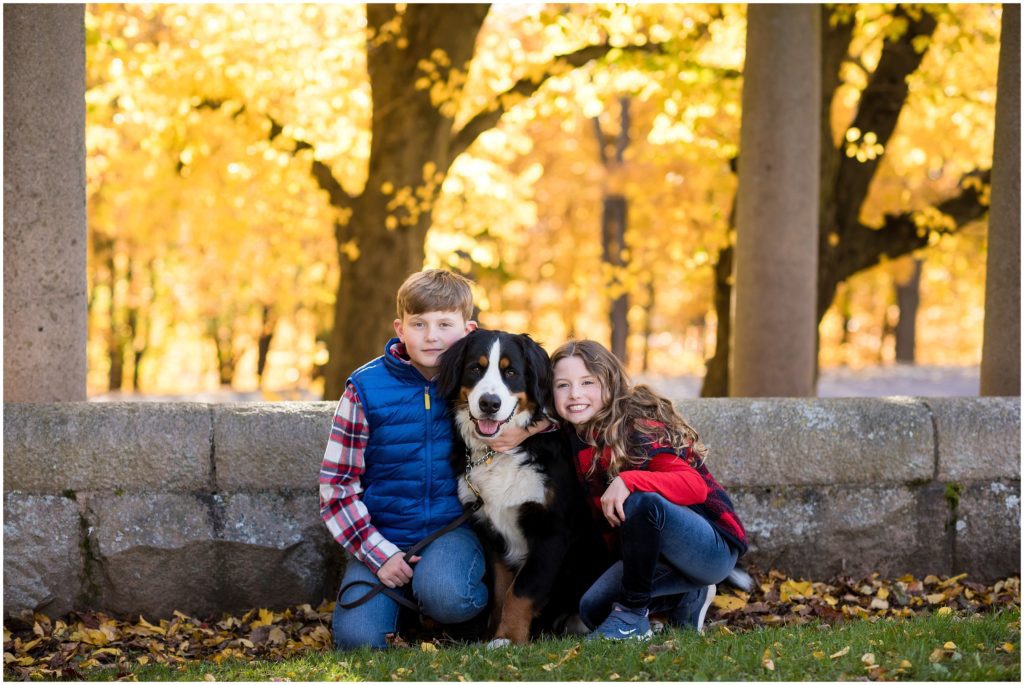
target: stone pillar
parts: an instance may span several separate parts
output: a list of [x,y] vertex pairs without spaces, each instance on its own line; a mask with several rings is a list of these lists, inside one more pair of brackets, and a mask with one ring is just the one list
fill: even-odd
[[816,295],[817,291],[820,118],[820,7],[813,5],[749,5],[743,91],[737,220],[730,396],[813,396],[815,392],[816,349]]
[[1020,5],[1003,3],[1003,10],[998,74],[991,198],[988,233],[985,310],[980,386],[981,395],[1017,396],[1021,394],[1020,318],[1021,296],[1020,267],[1021,263],[1020,146]]
[[3,6],[4,191],[3,195],[4,359],[4,401],[31,401],[86,400],[87,283],[86,278],[85,133],[85,50],[84,5],[8,5]]

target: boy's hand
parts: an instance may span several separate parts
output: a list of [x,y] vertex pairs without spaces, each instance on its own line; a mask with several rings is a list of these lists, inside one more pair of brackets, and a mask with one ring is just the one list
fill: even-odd
[[418,562],[421,558],[417,556],[410,557],[409,562],[406,562],[404,552],[399,552],[386,561],[377,572],[377,576],[381,583],[387,587],[392,588],[399,587],[411,581],[413,574],[413,568],[408,564]]
[[499,437],[483,440],[490,448],[497,452],[506,452],[512,450],[525,440],[531,436],[547,430],[552,424],[549,420],[543,419],[529,429],[524,429],[509,423]]

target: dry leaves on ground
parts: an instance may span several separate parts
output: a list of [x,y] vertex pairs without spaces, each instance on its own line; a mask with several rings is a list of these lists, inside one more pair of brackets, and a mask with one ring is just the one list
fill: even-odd
[[754,570],[755,587],[750,594],[722,585],[707,618],[711,625],[726,625],[731,628],[748,628],[766,625],[799,624],[818,619],[831,624],[853,619],[868,619],[888,617],[907,618],[928,612],[967,614],[982,612],[1020,604],[1020,579],[1013,576],[989,586],[968,580],[966,573],[944,579],[931,574],[920,580],[907,574],[895,580],[882,580],[876,572],[860,579],[842,575],[827,583],[792,579],[777,570],[761,573]]
[[64,619],[53,620],[42,614],[31,612],[9,619],[4,628],[4,679],[80,679],[84,670],[116,667],[120,674],[127,675],[130,664],[175,664],[205,660],[217,663],[225,659],[251,660],[255,659],[280,660],[310,650],[325,650],[331,646],[330,619],[333,604],[324,602],[317,610],[307,604],[277,612],[264,609],[252,610],[241,616],[226,615],[219,621],[205,622],[176,611],[171,619],[151,623],[141,616],[135,621],[120,621],[101,613],[90,612],[74,613]]
[[[193,661],[252,660],[280,660],[313,650],[328,650],[332,644],[329,628],[333,603],[324,603],[314,610],[309,604],[278,612],[256,608],[240,616],[225,615],[220,621],[203,621],[176,611],[172,618],[151,622],[140,616],[137,621],[121,621],[99,612],[81,612],[58,620],[30,612],[9,618],[4,627],[4,679],[80,679],[85,670],[116,667],[119,677],[130,677],[129,666],[149,663],[175,665]],[[928,612],[964,615],[1020,604],[1020,580],[1014,577],[988,585],[972,582],[962,575],[944,579],[930,575],[921,580],[908,576],[890,581],[873,574],[864,578],[840,577],[828,583],[792,579],[778,571],[760,572],[751,570],[757,587],[749,594],[722,586],[709,615],[710,624],[741,630],[761,625],[798,624],[817,619],[829,623],[885,617],[908,617]],[[766,654],[763,667],[772,670],[772,655]],[[420,644],[399,639],[396,645]],[[577,655],[570,650],[562,661]]]

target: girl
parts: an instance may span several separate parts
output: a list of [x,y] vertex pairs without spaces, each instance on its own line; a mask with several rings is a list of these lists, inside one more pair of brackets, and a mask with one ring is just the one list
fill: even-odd
[[619,360],[596,341],[568,341],[553,353],[555,408],[568,425],[576,470],[610,547],[621,549],[621,559],[606,571],[582,597],[579,615],[593,631],[590,638],[645,638],[651,635],[648,611],[667,612],[670,624],[689,625],[702,632],[705,615],[715,593],[715,584],[725,579],[747,548],[746,534],[728,496],[704,466],[707,451],[694,431],[675,410],[670,401],[643,385],[633,386]]

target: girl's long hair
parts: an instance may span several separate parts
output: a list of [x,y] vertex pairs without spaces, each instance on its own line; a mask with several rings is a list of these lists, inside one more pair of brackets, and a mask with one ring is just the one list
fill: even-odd
[[[694,465],[705,460],[708,452],[696,432],[675,409],[672,402],[644,384],[633,385],[621,362],[601,344],[591,340],[573,340],[562,345],[551,356],[552,365],[568,357],[579,357],[586,367],[601,383],[604,406],[588,423],[578,429],[581,439],[597,448],[608,447],[610,451],[608,471],[610,480],[622,470],[641,466],[645,460],[644,447],[655,443],[671,445],[680,456],[685,453],[688,460]],[[587,475],[592,475],[599,460],[595,458]]]

